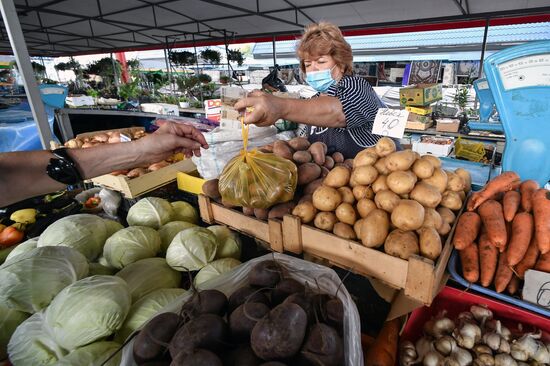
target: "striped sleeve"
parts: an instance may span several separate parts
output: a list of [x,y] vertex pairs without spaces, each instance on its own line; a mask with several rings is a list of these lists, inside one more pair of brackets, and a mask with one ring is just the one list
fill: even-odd
[[339,85],[335,95],[341,102],[346,119],[347,128],[352,129],[364,127],[368,124],[373,122],[380,106],[379,100],[371,85],[365,79],[358,77],[345,77]]

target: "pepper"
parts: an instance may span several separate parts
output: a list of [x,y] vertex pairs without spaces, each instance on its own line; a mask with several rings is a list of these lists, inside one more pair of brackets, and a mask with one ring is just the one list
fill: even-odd
[[5,228],[0,232],[0,247],[6,248],[19,243],[23,240],[25,235],[23,231],[18,230],[15,226],[9,226]]

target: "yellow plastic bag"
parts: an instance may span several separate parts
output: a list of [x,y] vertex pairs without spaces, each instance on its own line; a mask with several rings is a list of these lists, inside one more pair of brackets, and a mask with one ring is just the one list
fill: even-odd
[[266,209],[276,204],[289,201],[293,199],[297,184],[297,167],[293,162],[270,153],[262,153],[255,149],[247,151],[248,132],[249,126],[243,123],[243,116],[241,122],[244,146],[239,155],[228,162],[219,178],[219,190],[221,194],[223,203],[237,206]]

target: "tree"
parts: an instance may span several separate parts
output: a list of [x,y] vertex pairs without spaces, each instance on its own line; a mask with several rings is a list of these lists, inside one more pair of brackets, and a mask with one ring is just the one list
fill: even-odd
[[[89,79],[89,75],[99,75],[103,79],[103,83],[107,86],[114,83],[115,76],[120,74],[121,70],[121,66],[119,60],[114,60],[109,57],[106,57],[99,60],[95,61],[88,65],[84,71],[85,76]],[[116,69],[116,75],[113,67],[113,64]]]
[[227,51],[228,59],[230,62],[235,62],[240,66],[242,66],[244,59],[242,52],[239,50],[232,50],[228,49]]
[[170,62],[178,66],[188,66],[192,65],[196,63],[196,57],[194,53],[187,51],[172,51],[169,55]]
[[204,61],[213,65],[216,65],[220,63],[221,59],[221,55],[220,51],[209,49],[210,48],[203,50],[200,52],[200,56]]

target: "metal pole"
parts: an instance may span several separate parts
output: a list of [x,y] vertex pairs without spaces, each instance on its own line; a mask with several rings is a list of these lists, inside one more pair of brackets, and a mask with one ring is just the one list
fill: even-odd
[[276,38],[277,37],[273,36],[272,41],[273,56],[273,60],[274,66],[277,64],[276,55]]
[[0,0],[0,9],[5,27],[7,31],[12,49],[22,78],[33,116],[39,131],[42,147],[46,150],[49,146],[49,142],[53,139],[44,105],[41,99],[40,92],[33,72],[29,54],[15,7],[13,0]]
[[[197,78],[200,73],[198,59],[198,57],[195,39],[195,35],[193,34],[192,33],[193,45],[195,55],[196,71],[196,76]],[[204,103],[202,89],[200,86],[199,89],[201,104],[203,104]]]
[[486,48],[488,32],[490,21],[489,17],[486,20],[482,45],[480,63],[479,73],[478,77],[480,78],[482,75],[483,69],[483,65]]
[[226,32],[225,28],[224,30],[224,44],[226,53],[227,63],[228,76],[231,77],[231,67],[229,57],[229,51],[227,39]]
[[114,83],[117,88],[119,87],[119,83],[117,71],[115,60],[113,58],[112,53],[110,53],[111,62],[112,62],[113,71],[114,79]]
[[165,47],[164,52],[165,60],[167,71],[168,79],[170,84],[170,91],[171,89],[173,94],[173,89],[171,73],[169,58],[169,48],[168,37],[165,37]]
[[45,77],[49,79],[49,76],[47,72],[46,66],[44,60],[44,58],[42,57],[40,57],[41,63],[44,68],[45,72],[44,70]]

